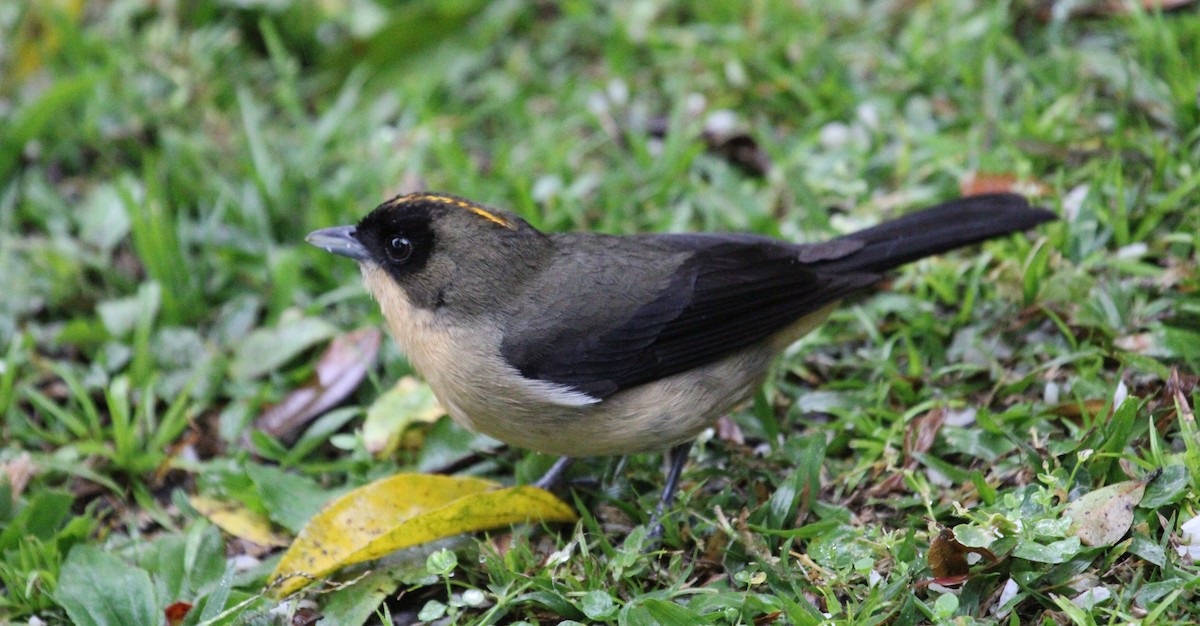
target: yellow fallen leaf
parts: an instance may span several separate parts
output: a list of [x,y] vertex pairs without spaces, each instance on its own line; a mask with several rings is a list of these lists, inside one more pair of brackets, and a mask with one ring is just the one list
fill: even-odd
[[421,474],[400,474],[363,486],[330,503],[305,526],[284,555],[270,579],[278,596],[289,594],[317,578],[349,565],[378,558],[400,549],[455,535],[531,521],[572,522],[578,518],[569,506],[546,491],[532,486],[501,488],[494,482],[476,478]]
[[247,508],[240,503],[224,501],[199,495],[189,497],[189,504],[215,525],[228,534],[264,546],[288,546],[288,538],[274,531],[270,521],[266,517]]
[[1142,499],[1145,489],[1145,480],[1131,480],[1113,484],[1088,493],[1069,504],[1065,509],[1063,514],[1072,520],[1071,530],[1080,540],[1082,544],[1095,547],[1115,544],[1127,533],[1134,519],[1134,509]]

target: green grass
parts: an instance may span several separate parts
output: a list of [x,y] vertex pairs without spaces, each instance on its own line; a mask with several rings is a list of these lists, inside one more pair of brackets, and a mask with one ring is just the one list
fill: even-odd
[[[1064,218],[1035,232],[915,264],[897,273],[882,292],[854,301],[788,353],[757,400],[732,416],[745,441],[714,435],[695,448],[661,546],[646,541],[644,524],[663,480],[657,456],[582,463],[573,500],[584,519],[576,527],[522,528],[448,543],[343,575],[309,597],[330,623],[488,622],[753,623],[1185,623],[1200,620],[1197,565],[1177,553],[1182,523],[1200,514],[1200,436],[1194,420],[1200,359],[1200,20],[1195,9],[1042,19],[1030,2],[716,3],[324,2],[89,3],[82,12],[69,1],[5,3],[0,14],[0,198],[0,621],[97,624],[154,623],[172,601],[192,603],[184,624],[285,624],[261,589],[278,555],[221,533],[188,503],[195,494],[232,501],[293,533],[332,495],[396,471],[434,468],[493,445],[440,420],[382,457],[368,452],[358,417],[410,367],[389,340],[346,406],[286,440],[249,432],[260,413],[311,378],[328,338],[381,320],[351,264],[302,243],[309,230],[353,221],[391,194],[427,187],[510,208],[543,229],[613,231],[750,230],[798,241],[818,240],[951,196],[975,173],[1017,177]],[[1081,547],[1061,516],[1068,502],[1104,486],[1152,476],[1128,532],[1109,546]],[[935,585],[927,551],[943,525],[999,557],[974,565],[963,583]],[[711,112],[726,110],[772,165],[763,176],[707,146],[701,135]],[[549,460],[507,449],[463,470],[507,481],[536,477]],[[1090,607],[1078,595],[1102,587],[1111,597]]]

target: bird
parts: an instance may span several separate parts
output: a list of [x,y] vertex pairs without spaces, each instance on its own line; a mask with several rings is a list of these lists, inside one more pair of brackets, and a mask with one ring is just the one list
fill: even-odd
[[825,320],[845,299],[880,282],[890,269],[925,257],[1032,228],[1057,216],[1016,194],[1000,193],[962,197],[823,242],[798,244],[759,235],[739,233],[658,233],[619,235],[586,232],[543,233],[514,213],[446,193],[423,192],[397,196],[382,203],[355,224],[317,230],[305,237],[310,244],[358,262],[365,288],[378,303],[391,335],[450,416],[459,424],[513,446],[561,457],[535,485],[554,490],[576,458],[666,451],[668,472],[650,524],[657,529],[664,509],[672,503],[693,440],[719,418],[753,395],[766,379],[778,354]]

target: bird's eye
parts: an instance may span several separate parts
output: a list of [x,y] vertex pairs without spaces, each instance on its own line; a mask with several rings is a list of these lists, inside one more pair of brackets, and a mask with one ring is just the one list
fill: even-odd
[[406,262],[411,256],[413,252],[413,244],[407,237],[395,237],[390,240],[386,248],[387,255],[391,261],[398,264]]

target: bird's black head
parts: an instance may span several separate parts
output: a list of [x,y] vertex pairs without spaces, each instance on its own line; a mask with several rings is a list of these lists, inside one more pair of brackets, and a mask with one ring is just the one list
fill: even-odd
[[545,238],[523,220],[509,212],[485,207],[461,198],[444,194],[418,193],[394,198],[380,205],[354,226],[344,226],[315,231],[306,238],[308,242],[335,254],[354,259],[362,265],[368,289],[382,301],[381,294],[396,287],[402,288],[410,303],[423,308],[439,308],[452,296],[465,297],[467,304],[486,301],[497,290],[504,291],[505,269],[528,264],[523,262],[543,244]]
[[394,201],[382,205],[361,219],[354,229],[354,237],[366,251],[368,259],[385,271],[400,283],[406,276],[419,272],[427,263],[437,244],[433,222],[436,207],[427,202],[408,202],[399,204]]

